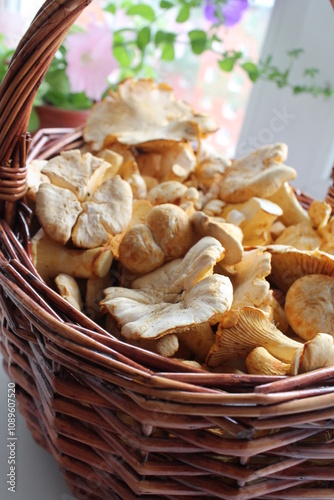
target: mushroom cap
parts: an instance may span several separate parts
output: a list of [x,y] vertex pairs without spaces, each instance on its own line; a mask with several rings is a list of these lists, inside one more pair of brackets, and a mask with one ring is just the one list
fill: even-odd
[[36,215],[44,231],[54,240],[64,245],[68,242],[71,237],[72,229],[79,215],[82,211],[81,205],[76,196],[68,189],[58,187],[48,183],[42,183],[40,186],[36,196],[36,207],[35,209]]
[[169,260],[183,257],[193,244],[193,234],[191,224],[188,216],[181,208],[173,204],[168,203],[156,206],[152,208],[147,217],[146,223],[151,230],[154,240],[162,249],[165,255],[165,260]]
[[199,150],[198,158],[198,162],[195,173],[195,176],[200,186],[204,188],[208,188],[213,182],[217,182],[226,169],[230,167],[232,162],[223,154],[216,151],[214,147],[206,142],[201,140],[201,146]]
[[74,307],[80,311],[82,310],[83,304],[80,289],[78,283],[75,278],[67,274],[62,273],[55,277],[55,283],[61,296]]
[[259,307],[267,297],[270,286],[266,278],[270,274],[271,268],[271,258],[270,254],[262,249],[255,249],[244,252],[242,260],[234,266],[235,274],[231,279],[233,287],[233,300],[231,308],[226,314],[222,320],[222,326],[226,328],[230,327],[236,323],[240,312],[244,307],[249,306]]
[[310,220],[308,213],[301,205],[293,189],[288,182],[284,182],[280,188],[270,196],[267,198],[279,206],[284,211],[279,220],[286,226],[294,225],[302,222],[306,222]]
[[314,250],[320,246],[322,241],[318,234],[313,228],[310,221],[305,221],[299,223],[295,225],[291,225],[284,229],[282,233],[279,235],[275,241],[275,244],[280,245],[286,245],[294,247],[301,250]]
[[223,201],[231,203],[238,203],[247,201],[252,197],[266,198],[270,196],[281,187],[284,182],[292,180],[296,177],[296,170],[281,163],[286,157],[287,146],[283,144],[278,144],[273,146],[263,146],[256,151],[242,158],[235,161],[230,168],[225,171],[219,184],[220,188],[219,196]]
[[289,289],[286,296],[285,311],[289,324],[297,334],[305,340],[309,340],[313,338],[320,332],[324,332],[334,336],[334,277],[320,274],[311,274],[298,279],[294,282]]
[[101,158],[97,158],[90,153],[81,154],[80,150],[72,150],[68,151],[62,151],[61,154],[49,160],[42,170],[45,175],[47,175],[53,185],[68,189],[74,193],[81,202],[88,198],[104,180],[113,175],[115,167]]
[[83,212],[80,214],[72,232],[72,240],[76,247],[83,248],[93,248],[105,244],[108,240],[108,234],[115,235],[124,232],[131,221],[132,213],[132,191],[130,185],[118,175],[103,182],[82,206]]
[[197,163],[196,156],[190,143],[186,142],[154,141],[155,142],[141,146],[140,154],[136,157],[141,174],[155,177],[160,182],[175,180],[182,182],[187,179],[190,174],[194,171]]
[[180,205],[182,197],[186,193],[188,189],[185,185],[178,181],[166,181],[159,184],[151,189],[148,194],[147,199],[153,205],[158,205],[166,203],[172,203],[176,205]]
[[334,366],[334,353],[333,336],[323,333],[318,333],[314,338],[308,341],[297,350],[291,364],[291,374],[296,375],[299,373],[305,373],[317,369],[329,366]]
[[243,248],[242,244],[243,234],[240,228],[232,224],[227,223],[223,219],[216,217],[210,217],[201,211],[196,211],[191,217],[191,221],[195,235],[200,237],[209,236],[216,238],[222,244],[226,251],[224,259],[224,265],[232,265],[241,261],[243,253]]
[[177,259],[142,277],[135,280],[132,284],[133,289],[111,287],[105,290],[106,297],[101,303],[103,309],[109,311],[121,326],[122,335],[133,340],[140,338],[158,338],[166,334],[189,330],[198,324],[208,323],[213,324],[217,323],[225,312],[230,307],[232,300],[232,286],[228,277],[212,274],[215,262],[222,257],[224,250],[219,242],[213,238],[204,238],[194,245],[183,259]]
[[322,274],[330,276],[334,276],[334,257],[324,252],[317,250],[308,251],[304,250],[299,250],[293,247],[282,245],[270,245],[265,248],[271,255],[271,270],[270,279],[282,292],[286,292],[295,280],[306,275],[315,274]]
[[146,223],[146,220],[149,213],[153,207],[153,205],[147,200],[133,200],[132,209],[132,215],[131,220],[128,227],[131,227],[138,224],[142,224]]
[[137,224],[139,225],[132,226],[125,234],[119,246],[119,260],[124,267],[131,272],[137,274],[145,274],[154,270],[163,265],[165,257],[164,253],[160,246],[155,242],[149,227],[144,224]]
[[231,359],[240,357],[245,358],[255,347],[265,347],[269,353],[284,362],[290,363],[296,351],[302,344],[291,339],[285,335],[270,321],[265,313],[258,308],[250,307],[244,307],[240,312],[237,323],[229,328],[224,328],[220,322],[216,335],[216,341],[209,353],[206,362],[208,366],[213,367],[217,366]]
[[331,215],[332,209],[331,205],[323,201],[318,200],[314,200],[309,207],[308,214],[310,218],[313,227],[317,229],[322,228],[328,223]]
[[94,106],[85,126],[84,133],[85,141],[91,144],[94,150],[100,150],[103,146],[116,140],[121,143],[135,145],[161,139],[176,141],[189,140],[195,140],[200,136],[216,131],[217,127],[210,118],[202,115],[196,114],[188,104],[177,100],[171,88],[165,84],[158,84],[150,79],[134,80],[129,78],[123,81],[118,87],[117,92],[110,91],[107,97]]
[[[274,203],[266,199],[254,197],[252,197],[247,202],[237,205],[237,214],[242,214],[245,218],[239,216],[239,227],[241,228],[243,235],[243,246],[259,246],[271,243],[271,236],[270,232],[272,225],[281,214],[282,216],[282,209]],[[233,208],[234,204],[226,208],[223,214],[227,213],[227,220],[230,221],[233,213],[233,219],[236,219],[236,214]],[[232,210],[228,211],[230,207]]]

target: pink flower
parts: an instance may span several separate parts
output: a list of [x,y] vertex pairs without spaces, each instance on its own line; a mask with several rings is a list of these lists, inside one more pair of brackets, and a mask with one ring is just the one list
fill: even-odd
[[107,78],[113,70],[118,66],[112,54],[112,34],[110,28],[105,24],[90,23],[85,32],[76,33],[68,35],[66,41],[67,53],[66,57],[67,63],[66,73],[69,81],[71,92],[75,93],[84,92],[91,100],[100,100],[104,91],[107,89]]

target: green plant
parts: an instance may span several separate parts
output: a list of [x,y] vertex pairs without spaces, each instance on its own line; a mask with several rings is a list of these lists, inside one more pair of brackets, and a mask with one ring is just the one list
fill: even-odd
[[[287,66],[283,69],[276,66],[271,55],[264,61],[256,62],[248,59],[241,51],[224,49],[224,25],[231,26],[239,21],[247,7],[247,0],[147,0],[143,1],[123,0],[101,1],[103,20],[92,20],[88,26],[74,26],[58,51],[37,94],[35,104],[48,103],[58,107],[70,109],[86,109],[91,107],[94,101],[103,97],[110,87],[117,86],[118,82],[127,77],[147,77],[160,78],[155,69],[157,61],[171,62],[177,59],[177,49],[182,47],[187,57],[201,57],[206,51],[211,51],[216,57],[218,67],[225,72],[231,72],[238,67],[245,71],[252,82],[263,80],[269,81],[281,88],[288,87],[296,94],[305,93],[315,96],[331,97],[334,92],[333,86],[327,82],[319,84],[320,76],[318,70],[312,67],[305,68],[303,81],[295,83],[292,79],[292,71],[298,59],[302,60],[303,49],[299,48],[289,51],[287,55]],[[6,46],[3,35],[0,35],[0,82],[4,75],[13,51]],[[32,120],[37,119],[33,113]]]

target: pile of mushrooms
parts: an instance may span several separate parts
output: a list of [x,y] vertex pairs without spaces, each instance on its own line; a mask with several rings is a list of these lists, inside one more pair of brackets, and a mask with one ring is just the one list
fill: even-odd
[[315,200],[307,213],[301,206],[289,182],[296,177],[296,171],[285,163],[288,153],[286,144],[264,146],[240,159],[231,160],[214,148],[206,138],[218,129],[210,117],[195,113],[189,105],[176,99],[171,87],[151,81],[127,79],[93,108],[84,130],[84,146],[80,149],[65,151],[48,161],[33,161],[28,167],[28,200],[34,212],[36,230],[32,240],[33,261],[41,277],[74,307],[86,314],[122,340],[204,370],[227,372],[279,375],[294,375],[334,364],[334,220],[329,204]]

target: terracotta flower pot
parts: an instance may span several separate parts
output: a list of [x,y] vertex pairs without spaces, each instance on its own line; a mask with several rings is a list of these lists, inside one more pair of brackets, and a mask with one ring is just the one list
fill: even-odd
[[40,123],[39,128],[64,128],[71,127],[75,128],[84,125],[91,110],[71,110],[59,108],[49,105],[43,105],[41,106],[36,106],[35,109],[38,115]]

